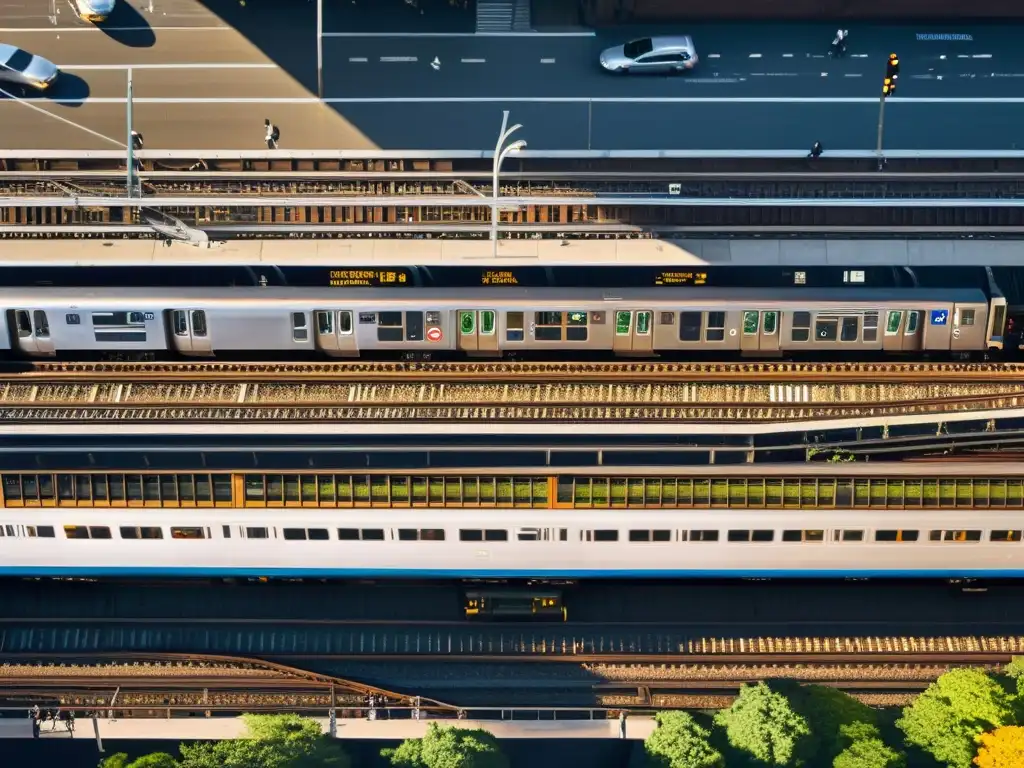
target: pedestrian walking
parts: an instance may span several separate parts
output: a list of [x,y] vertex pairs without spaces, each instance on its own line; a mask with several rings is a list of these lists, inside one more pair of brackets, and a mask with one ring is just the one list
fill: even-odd
[[820,141],[815,141],[807,157],[811,159],[817,159],[822,155],[823,151],[823,147]]
[[845,56],[847,49],[848,30],[838,29],[831,46],[830,55],[837,58]]
[[74,737],[75,721],[75,715],[73,711],[69,710],[64,713],[65,721],[65,726],[68,732],[72,738]]
[[142,134],[132,129],[131,134],[132,144],[134,150],[142,150],[144,143],[144,139]]
[[280,136],[279,128],[271,122],[268,117],[265,121],[265,139],[268,149],[277,149]]

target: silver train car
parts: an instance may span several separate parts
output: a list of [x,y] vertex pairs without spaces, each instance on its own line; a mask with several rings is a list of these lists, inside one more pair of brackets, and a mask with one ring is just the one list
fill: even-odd
[[194,358],[278,356],[292,354],[347,358],[386,353],[496,357],[513,353],[582,352],[641,357],[703,353],[769,358],[804,353],[929,354],[965,357],[1001,350],[1007,317],[1006,299],[977,289],[765,289],[659,288],[619,290],[492,287],[455,289],[381,289],[365,290],[272,288],[188,289],[0,289],[0,355],[35,358],[99,355],[144,355]]
[[945,579],[1024,578],[1024,514],[978,510],[777,510],[577,510],[365,509],[352,510],[260,509],[161,510],[141,508],[0,510],[0,575],[28,577],[120,577],[421,578],[485,579],[490,578],[928,578]]

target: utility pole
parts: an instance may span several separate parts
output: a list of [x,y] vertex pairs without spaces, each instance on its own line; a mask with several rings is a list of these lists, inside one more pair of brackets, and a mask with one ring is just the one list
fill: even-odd
[[894,94],[897,85],[899,73],[899,59],[896,53],[891,53],[888,59],[880,97],[876,150],[879,172],[885,168],[886,162],[883,152],[884,118],[885,105],[888,97]]
[[491,229],[492,255],[497,258],[498,243],[499,209],[498,203],[499,199],[499,175],[502,162],[506,156],[520,151],[527,146],[527,142],[523,140],[514,141],[506,146],[505,143],[511,135],[520,129],[522,125],[518,124],[508,127],[509,110],[503,111],[503,117],[498,139],[495,148],[492,171],[492,224]]
[[135,182],[135,166],[133,124],[133,73],[130,66],[127,71],[127,95],[126,104],[127,138],[126,142],[127,150],[127,197],[131,198],[134,196]]
[[323,48],[322,44],[323,36],[323,0],[317,0],[317,76],[318,98],[323,99],[324,94],[323,89]]

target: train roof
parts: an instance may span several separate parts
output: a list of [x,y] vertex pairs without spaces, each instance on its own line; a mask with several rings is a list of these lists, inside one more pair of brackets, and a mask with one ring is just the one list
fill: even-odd
[[876,288],[862,287],[817,289],[808,287],[756,288],[669,287],[613,289],[575,288],[529,288],[502,286],[484,286],[468,288],[381,288],[370,291],[359,288],[300,288],[278,287],[182,288],[0,288],[0,307],[33,306],[33,302],[58,301],[74,304],[112,302],[121,300],[186,306],[191,302],[226,302],[264,300],[284,300],[374,303],[381,301],[465,301],[470,296],[476,304],[486,297],[504,301],[586,302],[591,301],[634,301],[682,299],[701,302],[814,302],[913,301],[961,302],[986,301],[987,295],[979,288]]

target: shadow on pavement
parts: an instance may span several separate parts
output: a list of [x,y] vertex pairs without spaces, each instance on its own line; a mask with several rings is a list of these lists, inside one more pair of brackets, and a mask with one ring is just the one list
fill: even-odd
[[48,102],[56,102],[72,108],[79,108],[90,93],[90,86],[84,79],[76,75],[62,71],[57,80],[46,92],[0,82],[0,101],[21,100],[41,104]]
[[127,47],[140,48],[154,47],[156,40],[156,35],[149,23],[139,11],[127,2],[118,2],[113,11],[106,21],[95,26],[113,40]]

